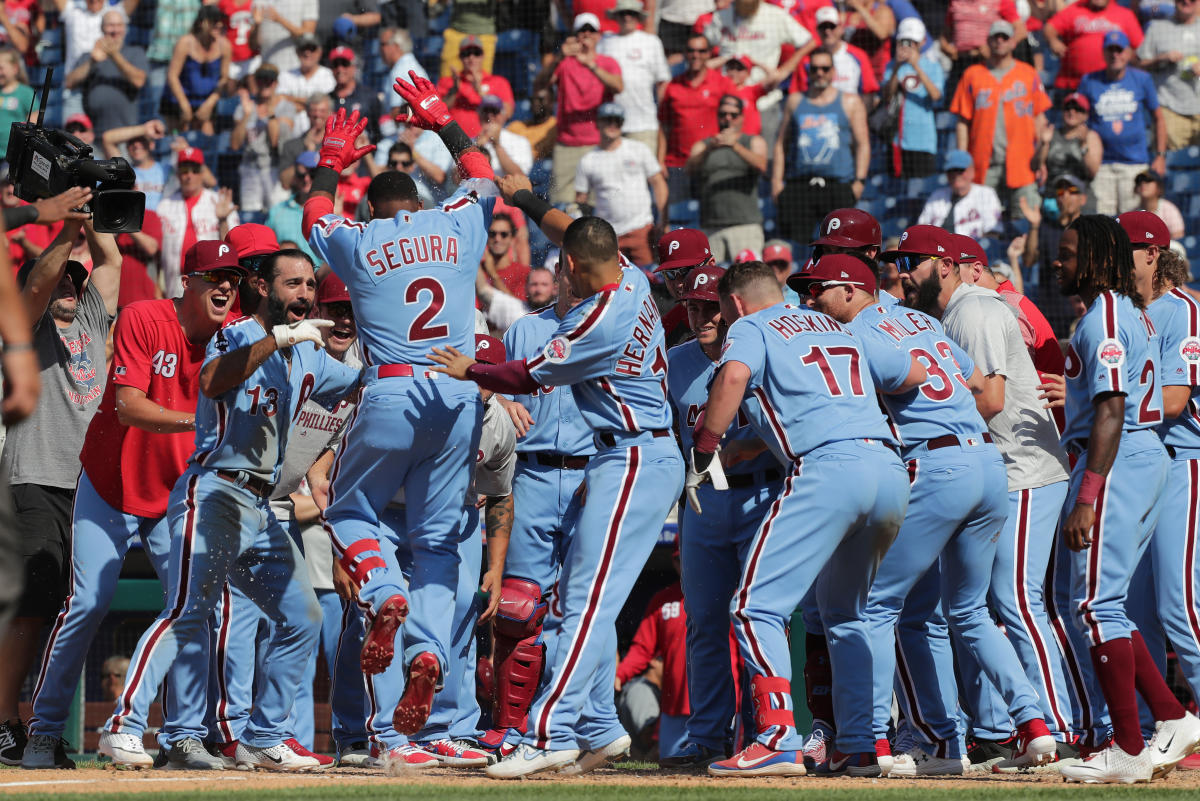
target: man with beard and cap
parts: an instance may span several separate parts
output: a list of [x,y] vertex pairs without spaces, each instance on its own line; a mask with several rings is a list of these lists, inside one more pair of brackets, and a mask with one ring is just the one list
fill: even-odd
[[[772,501],[780,496],[784,474],[781,465],[750,426],[748,417],[739,414],[726,433],[720,456],[724,464],[729,491],[717,491],[710,483],[697,487],[682,513],[680,546],[681,580],[688,613],[687,632],[688,692],[691,710],[687,723],[688,744],[678,753],[662,753],[661,763],[668,768],[700,768],[731,753],[736,705],[735,681],[729,670],[729,609],[751,540]],[[668,392],[675,409],[675,422],[685,451],[691,452],[693,430],[708,399],[708,387],[720,358],[728,325],[722,318],[717,286],[725,270],[715,266],[702,266],[689,273],[681,299],[694,338],[668,351]]]
[[323,766],[315,757],[301,755],[291,745],[290,713],[294,694],[319,635],[321,613],[298,547],[271,511],[269,501],[278,482],[293,422],[308,399],[333,409],[358,383],[360,373],[342,364],[322,350],[322,330],[333,322],[307,319],[317,287],[312,263],[301,250],[284,250],[267,257],[260,266],[256,284],[262,299],[257,312],[220,330],[209,344],[198,382],[201,394],[196,412],[196,448],[188,467],[172,489],[168,507],[173,557],[170,565],[166,608],[142,636],[131,660],[129,679],[101,736],[99,749],[121,766],[139,768],[152,763],[141,745],[150,705],[167,670],[182,650],[208,635],[207,624],[227,578],[254,600],[272,621],[271,658],[265,662],[246,729],[235,750],[238,767],[307,772]]
[[241,316],[255,313],[261,296],[257,290],[255,280],[259,266],[267,256],[280,250],[275,232],[267,226],[255,223],[245,223],[234,227],[226,234],[224,241],[233,247],[239,264],[246,274],[238,288],[238,292],[235,301],[235,309],[231,311],[230,322]]
[[[916,387],[897,387],[877,381],[882,407],[899,442],[911,479],[909,507],[903,525],[881,563],[870,591],[866,613],[873,650],[873,730],[857,731],[844,720],[838,720],[838,748],[817,773],[872,771],[879,775],[878,757],[891,755],[887,742],[896,672],[902,676],[901,705],[923,742],[889,760],[889,776],[961,774],[966,769],[959,748],[957,693],[950,653],[936,648],[926,635],[927,620],[944,603],[947,622],[1004,697],[1019,734],[1011,762],[1014,768],[1034,766],[1055,759],[1055,743],[1044,723],[1035,690],[1022,671],[1015,652],[988,615],[987,598],[997,541],[1007,513],[1003,460],[977,409],[974,395],[981,383],[971,359],[948,339],[935,319],[915,310],[877,305],[875,275],[859,258],[843,254],[823,256],[814,269],[809,289],[817,309],[845,324],[859,338],[870,365],[899,350],[927,372],[929,378]],[[948,251],[945,231],[910,233],[900,240],[918,253]],[[857,685],[867,682],[861,672],[834,673],[835,698],[867,696]],[[883,258],[897,260],[902,275],[923,256],[888,251]],[[851,740],[875,748],[849,751],[842,742]],[[829,646],[836,665],[842,644],[835,638]]]
[[658,265],[653,271],[662,276],[670,298],[674,303],[663,312],[662,324],[669,348],[678,344],[690,335],[686,306],[681,300],[687,277],[694,269],[711,265],[714,261],[707,237],[701,230],[682,228],[666,234],[660,238],[657,248]]

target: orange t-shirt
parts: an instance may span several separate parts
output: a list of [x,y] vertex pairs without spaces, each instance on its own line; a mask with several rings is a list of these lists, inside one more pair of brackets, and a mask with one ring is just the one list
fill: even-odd
[[1002,103],[1006,142],[1006,185],[1015,188],[1034,183],[1035,175],[1031,164],[1037,145],[1035,118],[1052,106],[1036,71],[1024,62],[1014,62],[1011,68],[999,82],[984,64],[973,65],[964,72],[949,109],[969,125],[969,145],[975,168],[975,181],[981,183],[991,161],[997,117]]

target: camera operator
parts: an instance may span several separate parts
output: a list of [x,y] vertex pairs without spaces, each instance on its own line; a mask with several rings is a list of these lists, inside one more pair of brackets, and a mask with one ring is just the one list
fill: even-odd
[[[89,222],[70,218],[36,262],[26,262],[17,275],[26,314],[33,323],[32,347],[38,361],[44,393],[31,416],[10,428],[0,467],[0,474],[11,486],[18,535],[25,560],[25,589],[9,629],[0,644],[0,723],[0,763],[19,765],[26,740],[18,709],[20,688],[39,649],[42,627],[56,615],[66,594],[66,568],[70,558],[71,511],[77,478],[80,472],[79,448],[105,388],[106,338],[117,309],[122,259],[112,234],[96,234]],[[90,277],[83,265],[67,258],[82,226],[85,232],[94,265]]]

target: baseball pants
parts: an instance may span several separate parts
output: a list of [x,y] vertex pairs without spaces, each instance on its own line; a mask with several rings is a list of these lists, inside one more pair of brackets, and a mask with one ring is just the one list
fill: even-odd
[[898,707],[907,725],[907,732],[925,744],[926,750],[945,759],[965,754],[964,730],[957,705],[957,686],[953,670],[955,656],[950,631],[943,612],[940,565],[936,563],[914,584],[896,627],[895,660],[896,666],[894,684]]
[[518,460],[513,481],[514,508],[521,510],[514,520],[504,572],[506,577],[520,577],[536,583],[545,596],[557,580],[567,548],[568,536],[565,520],[572,500],[584,478],[584,469],[563,469],[542,465],[534,461]]
[[[870,663],[872,650],[863,612],[875,570],[903,521],[908,501],[908,483],[903,465],[892,449],[877,441],[849,440],[829,443],[814,449],[791,465],[779,496],[772,502],[751,543],[730,608],[739,648],[753,681],[759,678],[791,680],[791,654],[786,631],[793,613],[814,583],[821,616],[826,625],[833,675],[851,675]],[[870,691],[853,685],[839,689],[835,681],[834,708],[839,727],[862,732],[867,744],[846,743],[855,750],[875,750],[870,734]],[[773,750],[800,750],[804,741],[792,722],[760,726],[755,739]],[[791,692],[773,692],[755,701],[793,715]],[[760,717],[767,711],[764,705],[757,710]]]
[[[31,734],[62,736],[86,655],[114,596],[125,556],[136,537],[140,539],[162,584],[168,586],[171,538],[167,518],[147,518],[126,514],[110,506],[98,494],[86,473],[81,472],[75,495],[69,593],[49,635],[34,691]],[[208,649],[206,640],[186,648],[171,669],[164,693],[164,723],[157,738],[164,747],[188,737],[203,738],[206,733],[204,722],[205,693],[208,670]]]
[[298,547],[275,518],[267,501],[217,476],[215,472],[191,465],[172,490],[168,513],[172,543],[167,596],[168,605],[141,638],[131,660],[126,686],[116,704],[105,730],[140,735],[145,729],[149,706],[162,679],[181,651],[207,638],[209,618],[217,604],[227,579],[254,601],[274,625],[268,649],[271,657],[265,664],[242,740],[250,745],[267,748],[291,737],[290,714],[295,689],[301,680],[307,660],[319,637],[321,613]]

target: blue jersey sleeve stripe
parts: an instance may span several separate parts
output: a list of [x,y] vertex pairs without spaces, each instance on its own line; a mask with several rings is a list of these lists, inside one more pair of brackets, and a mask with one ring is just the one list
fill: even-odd
[[[601,292],[595,308],[573,329],[565,336],[568,341],[573,342],[585,336],[599,324],[607,311],[612,305],[612,300],[615,294],[613,290],[606,290]],[[527,362],[527,369],[531,371],[545,361],[545,354],[540,352],[537,356]]]
[[799,457],[794,451],[788,438],[785,427],[781,424],[779,416],[773,407],[764,389],[760,387],[753,390],[755,396],[759,401],[783,453],[792,461],[796,461]]

